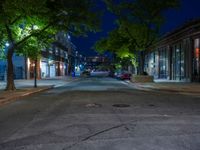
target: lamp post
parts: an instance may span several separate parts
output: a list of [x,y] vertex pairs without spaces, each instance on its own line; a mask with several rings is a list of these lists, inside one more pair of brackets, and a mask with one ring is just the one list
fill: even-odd
[[34,61],[34,87],[37,88],[37,57]]

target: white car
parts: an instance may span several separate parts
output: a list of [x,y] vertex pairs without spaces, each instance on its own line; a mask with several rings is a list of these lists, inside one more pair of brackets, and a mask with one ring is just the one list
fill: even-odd
[[92,70],[90,75],[94,77],[108,77],[109,75],[109,71],[102,71],[96,70]]

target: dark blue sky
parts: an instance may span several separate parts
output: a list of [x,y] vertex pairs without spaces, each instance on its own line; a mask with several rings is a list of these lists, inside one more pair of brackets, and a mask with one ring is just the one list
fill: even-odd
[[[171,31],[180,26],[185,22],[191,19],[200,18],[200,9],[199,11],[200,4],[200,0],[181,0],[181,7],[177,9],[169,10],[166,13],[166,21],[162,28],[161,29],[162,33],[170,32]],[[78,51],[84,55],[91,56],[97,54],[91,48],[97,40],[98,40],[102,37],[105,37],[109,31],[111,31],[115,26],[115,22],[114,24],[115,17],[107,11],[106,10],[105,6],[100,2],[98,6],[101,9],[105,11],[105,13],[103,17],[102,28],[102,32],[88,34],[88,37],[80,37],[78,38],[72,37],[72,41],[76,46]]]

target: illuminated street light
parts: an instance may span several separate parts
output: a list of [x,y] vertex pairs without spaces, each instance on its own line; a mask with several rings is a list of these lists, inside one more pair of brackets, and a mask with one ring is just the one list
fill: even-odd
[[40,28],[36,25],[33,25],[33,30],[38,30]]
[[7,41],[5,45],[7,46],[5,47],[9,47],[9,45],[10,45]]

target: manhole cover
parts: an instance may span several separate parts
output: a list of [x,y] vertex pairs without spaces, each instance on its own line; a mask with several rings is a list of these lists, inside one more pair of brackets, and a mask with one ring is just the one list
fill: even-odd
[[116,107],[118,107],[122,108],[126,107],[130,107],[130,105],[126,104],[115,104],[111,106]]
[[0,97],[0,99],[5,99],[5,97]]
[[84,105],[89,108],[95,108],[102,107],[102,105],[100,104],[95,103],[92,103]]

